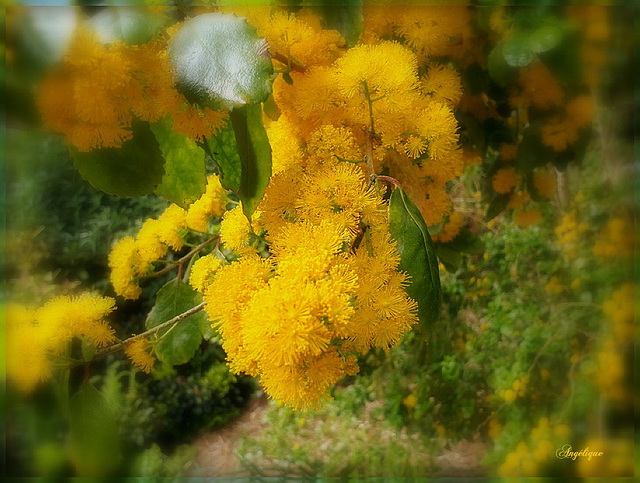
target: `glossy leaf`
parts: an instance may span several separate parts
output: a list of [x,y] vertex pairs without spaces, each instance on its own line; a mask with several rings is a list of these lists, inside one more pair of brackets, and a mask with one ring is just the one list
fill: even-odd
[[389,203],[389,222],[392,237],[396,240],[401,257],[399,269],[410,275],[410,283],[406,290],[408,295],[418,303],[418,314],[421,328],[428,332],[439,316],[441,291],[439,275],[438,262],[428,230],[420,212],[404,191],[400,188],[396,188],[391,196]]
[[100,11],[90,19],[88,23],[98,36],[101,42],[108,43],[120,40],[126,43],[136,45],[146,43],[158,33],[160,29],[168,23],[169,19],[157,11],[135,7],[110,7]]
[[203,146],[205,150],[217,165],[220,173],[220,181],[223,187],[236,192],[239,190],[242,176],[242,162],[238,152],[238,148],[234,131],[230,121],[226,121],[225,126],[213,137],[207,138]]
[[[196,352],[202,340],[201,326],[203,318],[207,317],[205,313],[201,311],[181,321],[159,342],[155,346],[155,353],[160,361],[173,365],[178,365],[188,362]],[[150,329],[165,322],[182,313],[192,308],[201,302],[201,296],[186,283],[179,280],[172,280],[166,284],[157,292],[155,305],[148,315],[145,328]],[[157,334],[161,337],[170,329],[166,329]]]
[[155,193],[184,208],[199,198],[205,192],[206,182],[205,152],[191,139],[173,130],[171,121],[166,118],[150,126],[156,137],[165,160],[165,172],[160,185],[156,188]]
[[505,87],[517,76],[518,70],[506,62],[504,55],[505,42],[501,40],[494,48],[488,56],[487,63],[488,72],[491,78],[501,87]]
[[271,147],[262,120],[262,107],[258,104],[251,104],[234,110],[229,114],[235,135],[239,154],[242,164],[242,177],[237,194],[242,202],[245,215],[250,218],[255,209],[255,205],[262,199],[272,173]]
[[82,153],[73,147],[69,148],[75,167],[84,179],[97,189],[107,193],[125,197],[131,197],[140,196],[152,193],[161,182],[164,174],[164,159],[158,143],[148,124],[136,120],[133,125],[133,138],[126,142],[119,148],[111,148],[97,149]]
[[263,102],[271,92],[273,66],[267,52],[266,42],[257,36],[255,29],[248,24],[244,18],[218,13],[206,13],[186,21],[174,36],[169,48],[170,57],[177,76],[178,85],[189,98],[205,103],[211,100],[220,102],[227,108],[246,104]]
[[89,383],[85,383],[75,395],[70,399],[70,431],[67,448],[69,457],[76,470],[77,476],[108,476],[120,465],[120,445],[117,422],[114,414],[101,393]]

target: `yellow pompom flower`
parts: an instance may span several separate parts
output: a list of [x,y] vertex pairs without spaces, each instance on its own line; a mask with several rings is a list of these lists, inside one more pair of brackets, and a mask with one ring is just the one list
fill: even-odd
[[253,213],[251,224],[242,210],[242,202],[234,208],[224,213],[221,224],[220,231],[220,238],[223,244],[230,249],[242,254],[246,254],[253,250],[250,246],[251,235],[255,234],[259,234],[262,230],[260,222],[261,212],[257,211]]
[[534,172],[533,180],[535,188],[538,194],[546,198],[550,199],[554,197],[556,193],[556,177],[552,172],[548,170]]
[[125,353],[135,366],[139,367],[144,373],[150,373],[155,365],[155,359],[150,352],[150,346],[146,338],[137,338],[127,343],[125,347]]
[[453,108],[458,104],[462,96],[462,85],[458,72],[452,68],[448,66],[437,64],[431,64],[426,75],[421,78],[421,85],[424,92],[432,97],[434,100],[442,102],[448,106]]
[[110,280],[116,293],[126,299],[136,300],[140,295],[141,290],[138,284],[139,279],[147,270],[149,266],[143,259],[138,251],[136,240],[133,237],[129,236],[121,239],[114,245],[108,257],[108,263],[111,270],[110,275]]
[[530,226],[536,224],[541,220],[542,216],[541,212],[535,208],[531,208],[526,210],[521,210],[514,213],[513,217],[514,221],[517,225],[521,227],[525,227]]
[[560,84],[545,65],[541,61],[536,61],[520,70],[519,82],[523,89],[523,92],[533,106],[543,109],[560,106],[564,99],[564,92]]
[[520,179],[518,175],[513,168],[500,168],[494,175],[492,179],[492,186],[496,193],[504,194],[508,193],[514,189],[518,184]]
[[222,266],[222,261],[217,258],[213,255],[209,254],[198,259],[191,268],[191,272],[189,280],[190,285],[196,290],[203,293],[210,282],[210,280],[218,269]]
[[184,244],[184,241],[180,233],[187,225],[186,218],[186,211],[177,205],[172,204],[164,211],[158,219],[158,229],[157,234],[160,241],[175,250],[180,250]]
[[213,174],[208,176],[205,192],[200,198],[190,205],[185,216],[185,224],[190,228],[199,231],[206,232],[208,227],[209,218],[222,216],[228,201],[227,190],[223,188],[217,175]]
[[464,225],[465,219],[463,214],[459,212],[453,212],[449,217],[448,222],[444,224],[441,231],[432,237],[434,241],[442,243],[446,243],[451,241],[459,234],[460,230]]
[[530,196],[528,192],[524,191],[518,191],[511,194],[509,200],[507,207],[513,209],[519,209],[524,208],[528,204],[530,200]]

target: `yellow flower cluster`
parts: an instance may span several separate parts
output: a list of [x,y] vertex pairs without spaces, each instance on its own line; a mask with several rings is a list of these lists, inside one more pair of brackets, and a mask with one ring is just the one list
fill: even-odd
[[131,361],[145,373],[150,373],[155,364],[155,360],[150,351],[150,345],[146,338],[139,338],[133,340],[126,344],[124,351]]
[[270,52],[278,62],[283,63],[288,60],[300,66],[329,65],[338,57],[341,50],[345,46],[345,41],[338,31],[323,29],[320,18],[309,9],[302,9],[294,15],[281,10],[266,11],[270,8],[261,9],[251,8],[238,9],[234,7],[229,9],[237,15],[245,16],[250,24],[255,27],[259,36],[267,40]]
[[153,263],[163,258],[170,249],[177,251],[183,247],[184,243],[183,237],[187,229],[199,231],[207,231],[209,217],[221,216],[227,201],[227,192],[220,184],[219,178],[215,175],[210,175],[205,193],[186,210],[174,204],[170,205],[157,219],[147,219],[143,224],[136,237],[128,236],[121,239],[114,245],[109,255],[108,263],[111,270],[110,279],[116,293],[127,299],[137,299],[142,292],[138,282],[150,272]]
[[82,26],[74,33],[62,64],[44,78],[37,93],[37,102],[44,124],[49,128],[65,135],[66,141],[83,151],[99,148],[118,147],[132,137],[131,125],[135,117],[145,121],[154,122],[165,116],[172,116],[175,130],[199,140],[217,130],[226,116],[223,112],[206,108],[202,109],[188,104],[185,98],[174,87],[165,44],[159,38],[140,46],[127,45],[121,42],[114,42],[108,45],[101,44],[96,34],[86,26]]
[[534,173],[533,181],[536,191],[539,195],[544,197],[550,199],[554,197],[556,193],[556,178],[554,174],[549,170],[541,170]]
[[377,173],[386,170],[399,181],[420,210],[429,225],[437,224],[452,211],[451,202],[445,188],[447,183],[460,175],[464,167],[463,154],[458,145],[457,122],[451,110],[462,96],[459,75],[449,66],[432,63],[423,79],[418,78],[418,58],[412,50],[396,42],[378,40],[374,43],[358,45],[346,51],[331,65],[313,64],[303,72],[291,72],[292,86],[279,76],[274,83],[274,98],[282,114],[278,120],[270,123],[267,129],[274,146],[274,174],[291,165],[294,159],[299,159],[301,147],[310,142],[319,146],[312,138],[323,138],[326,148],[318,147],[318,158],[330,153],[355,163],[363,161],[368,137],[372,148],[373,163]]
[[519,79],[519,83],[522,89],[521,94],[528,102],[531,106],[542,109],[546,109],[561,106],[564,99],[564,92],[559,82],[541,61],[536,61],[531,64],[520,71]]
[[625,214],[623,215],[614,217],[609,220],[598,236],[592,250],[594,255],[601,258],[629,258],[633,256],[635,244],[633,227],[634,227],[632,216]]
[[492,187],[496,193],[504,194],[510,192],[519,184],[520,178],[519,176],[513,168],[500,168],[494,175],[492,179]]
[[[327,389],[344,375],[357,373],[356,354],[366,352],[372,347],[390,348],[416,321],[416,303],[403,292],[408,277],[397,271],[399,255],[388,231],[385,206],[375,188],[369,186],[360,167],[328,157],[322,161],[315,155],[320,147],[310,143],[307,148],[309,154],[299,163],[274,175],[258,208],[271,253],[270,258],[261,258],[254,253],[246,253],[236,261],[213,270],[203,269],[209,274],[193,284],[203,291],[209,317],[218,328],[232,371],[258,376],[266,392],[272,397],[294,408],[314,407],[327,397]],[[232,243],[238,245],[250,236],[249,226],[239,207],[227,213],[224,223],[234,219]]]
[[580,131],[589,125],[593,120],[595,113],[595,106],[592,96],[583,95],[575,98],[568,102],[565,107],[565,112],[563,116],[557,116],[550,119],[548,123],[544,124],[541,129],[543,143],[548,146],[559,152],[564,151],[578,140]]
[[612,323],[614,337],[621,345],[633,340],[634,332],[634,287],[632,283],[624,283],[612,294],[611,298],[606,300],[603,304],[603,311]]
[[364,32],[362,38],[374,42],[380,38],[401,37],[407,45],[411,46],[422,60],[432,57],[450,57],[466,63],[473,61],[479,52],[480,46],[473,42],[474,37],[471,25],[471,12],[466,7],[432,6],[425,7],[377,6],[364,7]]
[[516,224],[521,227],[526,227],[537,224],[541,220],[542,216],[541,212],[535,208],[529,208],[531,209],[520,210],[516,211],[513,216],[513,219]]
[[522,397],[525,393],[527,385],[529,381],[529,375],[527,374],[522,377],[515,380],[512,384],[511,388],[504,389],[498,392],[498,396],[506,402],[511,403],[515,401],[518,397]]
[[631,479],[634,475],[634,462],[637,458],[634,455],[634,443],[632,437],[610,438],[591,437],[584,442],[580,447],[582,449],[587,449],[593,452],[603,453],[601,456],[585,457],[578,458],[577,465],[577,472],[579,476],[587,478],[592,477],[601,477],[598,479],[608,479],[618,477],[627,477]]
[[91,294],[84,294],[78,297],[62,296],[51,300],[36,310],[22,306],[11,304],[6,306],[6,337],[7,373],[9,380],[15,384],[17,388],[25,392],[31,392],[38,383],[51,377],[52,360],[65,354],[72,339],[79,338],[86,343],[101,347],[114,340],[114,331],[104,319],[113,311],[115,300]]
[[459,233],[465,222],[465,219],[463,214],[459,212],[453,212],[449,217],[447,222],[443,226],[440,232],[432,237],[433,241],[442,243],[446,243],[452,241]]
[[500,466],[498,470],[499,474],[504,477],[529,476],[543,476],[542,471],[545,465],[555,460],[555,453],[556,449],[566,443],[566,439],[570,433],[570,428],[562,423],[555,426],[550,426],[548,418],[542,416],[537,424],[532,430],[526,441],[520,441],[513,451],[507,454],[504,461]]
[[587,232],[589,227],[585,223],[579,222],[576,210],[574,209],[565,214],[558,225],[555,229],[556,239],[556,244],[561,250],[565,259],[570,260],[576,257],[580,242],[583,238],[583,235]]

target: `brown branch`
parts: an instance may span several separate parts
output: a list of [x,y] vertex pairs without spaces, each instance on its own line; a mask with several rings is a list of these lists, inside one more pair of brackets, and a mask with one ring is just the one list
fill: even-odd
[[157,272],[154,272],[152,276],[159,276],[173,269],[178,266],[180,266],[203,248],[214,241],[220,238],[217,236],[206,241],[195,247],[188,253],[176,261],[166,267],[162,269]]
[[402,188],[400,182],[396,179],[392,177],[380,175],[376,175],[376,178],[380,180],[385,181],[392,184],[398,188]]

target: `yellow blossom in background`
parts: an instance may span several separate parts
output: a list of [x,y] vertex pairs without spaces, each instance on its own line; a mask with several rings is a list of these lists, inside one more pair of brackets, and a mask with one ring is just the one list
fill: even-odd
[[556,193],[556,177],[552,172],[548,170],[542,171],[535,171],[533,179],[534,186],[538,194],[546,198],[550,199],[554,197]]
[[528,192],[524,191],[516,191],[511,194],[508,202],[507,207],[513,209],[521,209],[525,207],[529,202],[531,198]]
[[526,227],[537,224],[541,220],[542,216],[541,212],[535,208],[532,208],[524,210],[519,210],[513,214],[513,219],[516,224],[521,227]]
[[635,244],[633,228],[633,218],[625,213],[624,215],[614,217],[609,220],[598,236],[592,250],[595,256],[603,258],[627,258],[633,256]]
[[528,66],[521,69],[519,77],[519,84],[522,86],[523,94],[533,106],[543,109],[560,106],[564,99],[564,92],[558,81],[541,61],[536,61]]
[[629,341],[633,340],[634,332],[634,285],[631,283],[625,283],[618,288],[611,296],[611,297],[603,302],[603,312],[608,317],[612,324],[614,337],[619,344],[623,344]]
[[520,179],[518,175],[513,168],[500,168],[494,175],[492,179],[492,184],[493,188],[496,192],[501,194],[508,193],[514,189],[518,184]]
[[412,393],[403,399],[403,405],[408,409],[412,409],[416,407],[418,400],[416,396]]
[[50,300],[36,310],[27,307],[11,304],[6,306],[6,317],[7,377],[22,392],[31,392],[41,382],[51,377],[52,371],[52,358],[66,353],[69,348],[69,343],[75,338],[79,338],[97,347],[102,347],[115,340],[114,331],[105,319],[114,310],[114,299],[91,294],[83,294],[79,296],[62,296]]
[[628,400],[631,395],[626,383],[626,368],[621,344],[612,337],[608,337],[604,341],[598,355],[598,370],[596,376],[596,380],[600,389],[600,393],[602,397],[610,401],[617,402],[623,402]]
[[155,358],[151,355],[149,342],[144,338],[137,338],[127,343],[125,347],[125,353],[130,360],[145,373],[150,373],[155,364]]
[[570,259],[576,256],[579,244],[582,239],[582,235],[587,232],[588,227],[585,223],[579,223],[576,210],[572,210],[563,215],[563,216],[555,231],[557,239],[556,244],[562,251],[565,258]]
[[249,222],[242,209],[242,202],[235,208],[224,213],[221,224],[220,233],[221,241],[229,248],[239,253],[247,253],[253,249],[250,246],[250,235],[261,233],[260,220],[260,212],[255,212],[252,217],[252,223]]
[[564,291],[564,287],[561,283],[557,276],[553,276],[545,286],[544,288],[547,293],[552,295],[561,293]]
[[517,144],[502,144],[500,147],[500,156],[503,161],[510,161],[514,160],[517,156],[518,148]]
[[444,243],[452,241],[459,233],[461,229],[464,225],[465,219],[463,214],[459,212],[453,212],[449,217],[448,222],[444,224],[440,232],[433,236],[432,239],[437,242]]

